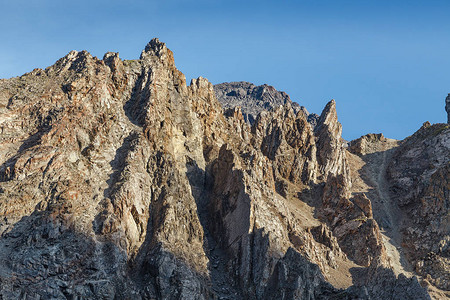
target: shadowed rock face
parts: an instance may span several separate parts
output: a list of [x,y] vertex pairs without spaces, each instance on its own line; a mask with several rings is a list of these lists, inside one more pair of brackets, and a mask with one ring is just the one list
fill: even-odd
[[[246,108],[241,105],[229,105],[225,112],[216,97],[219,89],[203,78],[193,79],[188,87],[184,75],[176,69],[172,53],[165,45],[154,38],[145,48],[138,60],[121,60],[116,53],[106,53],[102,61],[85,51],[73,51],[45,70],[37,69],[20,77],[0,80],[0,294],[3,299],[75,299],[80,298],[103,299],[366,299],[394,298],[401,299],[429,299],[428,291],[419,284],[420,279],[398,276],[393,272],[371,202],[376,197],[357,190],[354,184],[364,180],[353,166],[368,153],[349,154],[342,138],[334,101],[329,102],[314,126],[310,126],[307,113],[283,95],[267,86],[257,87],[242,83],[236,84],[257,104],[258,112],[243,112]],[[417,168],[428,174],[423,180],[439,185],[423,185],[422,206],[431,194],[444,200],[448,197],[447,170],[439,163],[440,173],[429,173],[425,162]],[[269,96],[282,104],[262,109],[259,100]],[[398,185],[397,165],[389,168],[393,186]],[[426,153],[422,159],[426,161],[429,149],[425,141],[414,153]],[[433,132],[441,144],[446,146],[446,131]],[[438,160],[448,162],[448,153],[432,150]],[[408,191],[397,190],[395,197],[409,199]],[[361,148],[383,150],[369,144],[375,141],[368,139]],[[437,212],[445,226],[445,204]],[[444,266],[437,275],[446,277],[446,260],[440,260]],[[420,275],[434,274],[425,263]],[[398,148],[410,153],[407,142]],[[447,288],[435,280],[430,283],[443,289]],[[428,210],[429,221],[435,211]],[[440,253],[445,253],[445,242]]]
[[447,113],[447,123],[450,124],[450,93],[449,96],[446,97],[446,104],[445,109]]

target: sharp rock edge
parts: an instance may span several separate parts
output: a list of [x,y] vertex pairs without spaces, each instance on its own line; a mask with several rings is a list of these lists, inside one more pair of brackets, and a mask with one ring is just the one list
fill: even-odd
[[122,60],[117,53],[107,53],[101,60],[84,51],[73,51],[44,70],[38,69],[19,77],[0,80],[0,294],[2,299],[391,299],[425,299],[447,297],[449,288],[448,248],[449,158],[450,130],[446,124],[427,125],[403,142],[387,139],[380,135],[369,135],[347,144],[341,137],[342,125],[338,122],[335,101],[328,103],[320,117],[295,104],[288,96],[267,85],[258,87],[248,83],[212,84],[200,76],[187,85],[185,77],[175,66],[172,52],[159,39],[152,39],[137,60]]

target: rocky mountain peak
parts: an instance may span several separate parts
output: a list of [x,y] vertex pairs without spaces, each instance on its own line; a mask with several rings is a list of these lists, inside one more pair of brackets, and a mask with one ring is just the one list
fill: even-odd
[[118,53],[108,53],[100,60],[85,51],[70,53],[45,70],[37,69],[20,77],[0,81],[0,299],[314,299],[430,299],[430,294],[442,299],[449,295],[448,234],[450,129],[447,124],[428,125],[401,143],[379,135],[368,135],[353,143],[355,151],[349,152],[342,138],[334,100],[328,103],[314,127],[309,121],[311,114],[269,85],[257,86],[244,82],[216,85],[201,77],[186,85],[185,77],[175,66],[172,53],[164,44],[153,38],[137,60],[120,60]]
[[342,133],[342,126],[338,120],[336,109],[336,103],[334,99],[327,103],[321,114],[314,131],[317,139],[318,147],[318,160],[322,165],[323,170],[326,178],[330,174],[336,175],[343,174],[344,180],[349,182],[348,173],[348,169],[345,157],[344,142],[341,135]]
[[445,111],[446,109],[448,120],[447,118],[447,123],[450,124],[450,93],[446,98],[446,102]]
[[327,103],[320,116],[318,122],[317,126],[317,130],[320,130],[320,127],[325,125],[327,126],[331,126],[337,123],[336,100],[332,99]]
[[305,107],[301,106],[297,103],[292,101],[287,93],[280,91],[278,91],[272,86],[265,84],[258,86],[248,82],[231,82],[229,83],[223,83],[215,85],[214,89],[217,98],[221,104],[225,109],[232,108],[239,106],[241,108],[244,118],[248,123],[253,124],[255,121],[258,114],[262,111],[269,111],[277,109],[281,106],[287,104],[291,105],[294,110],[294,114],[300,111],[309,119],[310,124],[315,125],[318,117],[316,114],[309,114]]
[[80,73],[88,70],[89,66],[91,66],[94,58],[92,56],[88,51],[84,50],[79,52],[79,51],[74,50],[69,52],[66,56],[58,60],[52,68],[47,68],[47,72],[55,72],[60,73],[69,70]]
[[146,61],[146,60],[150,59],[159,58],[164,63],[174,65],[174,60],[172,51],[168,49],[165,43],[161,42],[160,42],[158,38],[153,38],[146,46],[142,52],[140,56],[140,60]]

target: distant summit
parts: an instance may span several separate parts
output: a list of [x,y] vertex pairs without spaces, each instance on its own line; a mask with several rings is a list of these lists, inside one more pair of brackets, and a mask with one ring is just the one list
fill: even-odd
[[220,83],[214,86],[214,90],[217,98],[225,110],[230,108],[241,107],[242,113],[246,122],[253,124],[255,121],[258,114],[263,110],[270,111],[286,104],[290,104],[294,110],[295,113],[302,111],[308,119],[309,123],[315,126],[319,117],[317,114],[309,114],[306,108],[291,100],[288,94],[282,91],[278,91],[272,86],[266,84],[258,86],[248,82],[241,81],[241,82]]

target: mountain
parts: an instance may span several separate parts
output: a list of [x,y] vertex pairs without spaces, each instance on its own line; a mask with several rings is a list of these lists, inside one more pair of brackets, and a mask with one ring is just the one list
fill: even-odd
[[[121,60],[117,53],[107,53],[101,60],[84,51],[73,51],[44,70],[38,69],[19,77],[0,80],[0,294],[2,299],[435,299],[449,298],[449,185],[450,129],[448,124],[425,124],[415,133],[403,141],[388,139],[380,134],[369,134],[349,143],[342,140],[334,99],[327,104],[314,126],[310,124],[306,111],[269,86],[258,87],[245,83],[213,85],[201,76],[186,85],[185,76],[175,67],[173,53],[156,38],[145,47],[138,60]],[[230,97],[257,90],[264,96],[244,96],[247,106],[239,98],[224,110],[215,95],[223,91]],[[273,105],[260,108],[266,94],[271,95]]]
[[258,86],[248,82],[233,82],[214,85],[214,89],[217,99],[225,110],[234,108],[239,106],[246,122],[248,122],[252,125],[255,121],[258,114],[262,111],[269,111],[289,103],[296,114],[300,110],[306,115],[309,122],[314,126],[316,125],[319,116],[315,114],[309,114],[305,107],[301,106],[297,103],[292,101],[288,95],[284,92],[277,91],[275,88],[266,84]]

